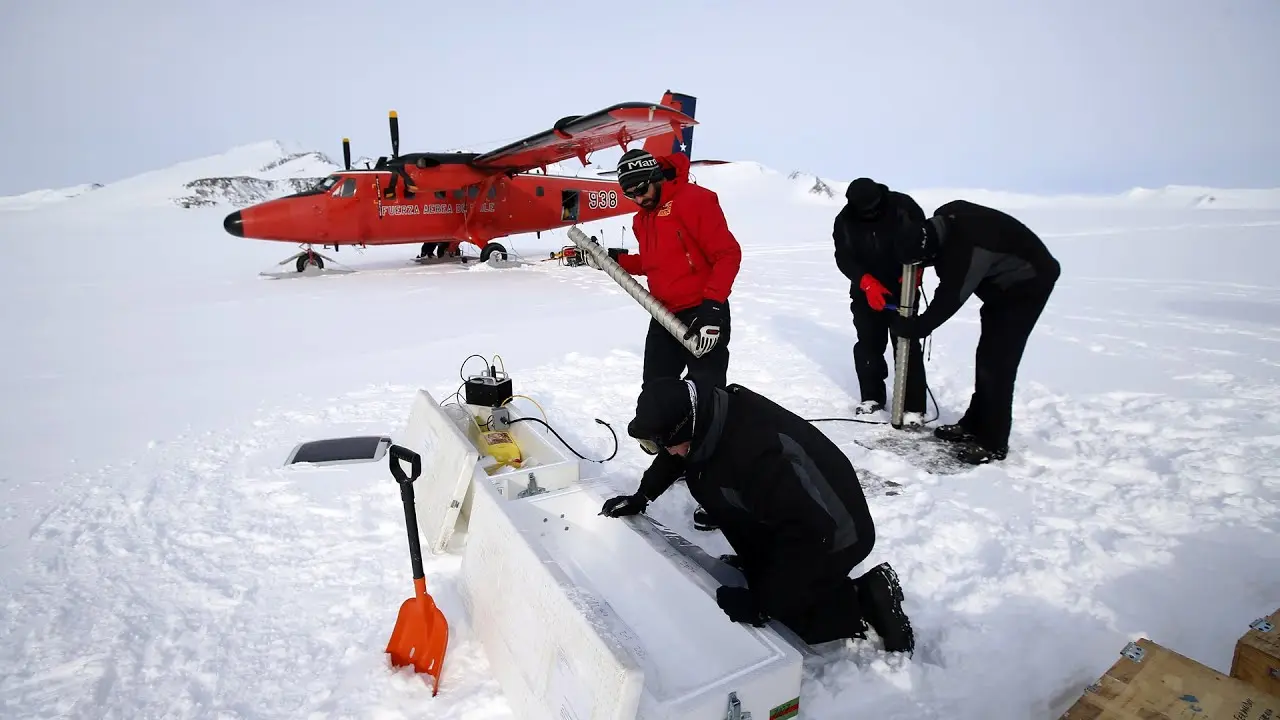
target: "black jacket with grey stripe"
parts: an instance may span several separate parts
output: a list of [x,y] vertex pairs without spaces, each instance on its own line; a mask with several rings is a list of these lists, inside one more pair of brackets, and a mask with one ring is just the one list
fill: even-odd
[[858,476],[845,453],[810,422],[741,385],[731,384],[725,389],[700,390],[694,437],[689,454],[684,458],[661,451],[641,482],[640,490],[652,501],[683,474],[690,494],[714,519],[747,568],[748,583],[760,608],[773,617],[786,617],[807,601],[806,586],[821,579],[822,568],[840,564],[828,556],[859,544],[869,553],[875,541],[874,526]]
[[934,298],[926,311],[919,316],[921,334],[927,334],[951,318],[972,294],[986,302],[1008,293],[1038,294],[1051,291],[1060,274],[1060,265],[1039,237],[1021,222],[1006,213],[963,200],[955,200],[935,209],[931,221],[940,226],[937,255],[933,262],[939,281]]

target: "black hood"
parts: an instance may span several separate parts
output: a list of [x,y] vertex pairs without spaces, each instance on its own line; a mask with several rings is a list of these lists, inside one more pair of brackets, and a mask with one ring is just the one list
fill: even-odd
[[659,444],[674,445],[693,438],[695,424],[689,384],[684,380],[673,377],[663,377],[652,380],[645,384],[637,400],[635,416],[628,426],[628,434],[635,439],[660,441]]
[[845,195],[849,206],[857,216],[866,219],[873,219],[882,215],[888,202],[888,187],[869,178],[862,177],[851,182],[847,188]]
[[904,265],[929,264],[935,259],[949,232],[949,227],[946,219],[940,216],[933,216],[914,227],[912,231],[905,232],[896,240],[897,260]]

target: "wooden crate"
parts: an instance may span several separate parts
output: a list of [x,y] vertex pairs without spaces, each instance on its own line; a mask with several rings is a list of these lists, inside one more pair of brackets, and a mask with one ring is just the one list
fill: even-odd
[[1098,681],[1087,688],[1080,698],[1059,720],[1280,720],[1280,697],[1267,694],[1243,681],[1231,678],[1145,638],[1125,646],[1120,658]]
[[1268,617],[1259,619],[1250,625],[1250,629],[1237,641],[1230,671],[1230,675],[1273,695],[1280,695],[1280,608]]

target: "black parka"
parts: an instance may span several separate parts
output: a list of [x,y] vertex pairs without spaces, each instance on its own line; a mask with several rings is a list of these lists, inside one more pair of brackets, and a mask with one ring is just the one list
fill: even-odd
[[[769,615],[789,622],[813,610],[810,588],[842,580],[852,566],[841,562],[842,558],[864,558],[875,544],[874,526],[856,471],[843,451],[811,423],[761,395],[734,383],[723,389],[699,389],[694,435],[687,457],[660,452],[641,480],[640,491],[652,502],[683,474],[690,494],[709,513],[740,558],[753,597],[759,608]],[[835,611],[857,616],[855,607]]]
[[833,227],[834,254],[837,267],[850,281],[853,288],[851,295],[862,293],[857,289],[864,274],[870,274],[895,293],[894,303],[901,290],[900,283],[903,265],[897,259],[895,247],[899,234],[911,231],[926,219],[924,212],[915,200],[908,195],[890,190],[885,195],[886,207],[875,220],[861,219],[853,205],[846,205],[836,216]]

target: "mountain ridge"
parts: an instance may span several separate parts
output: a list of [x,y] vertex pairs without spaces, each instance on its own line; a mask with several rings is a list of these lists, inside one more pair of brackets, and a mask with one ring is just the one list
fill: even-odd
[[[0,198],[0,211],[30,209],[103,198],[116,203],[175,206],[180,208],[241,207],[305,190],[342,167],[326,153],[275,139],[235,146],[222,153],[193,158],[110,183],[89,182],[62,188],[48,188]],[[1117,194],[1039,194],[977,188],[960,189],[938,188],[901,189],[912,195],[964,197],[975,202],[1013,207],[1046,204],[1074,207],[1119,206],[1200,209],[1280,209],[1280,188],[1221,188],[1187,185],[1168,185],[1161,188],[1136,187]],[[774,192],[786,187],[811,201],[844,204],[843,192],[849,180],[835,180],[794,168],[786,174],[755,161],[745,160],[721,166],[698,167],[693,175],[719,190],[744,183],[770,183],[763,189]],[[604,167],[594,163],[585,167],[576,163],[557,163],[547,168],[550,174],[593,177]],[[374,159],[361,157],[351,164],[355,169]]]

